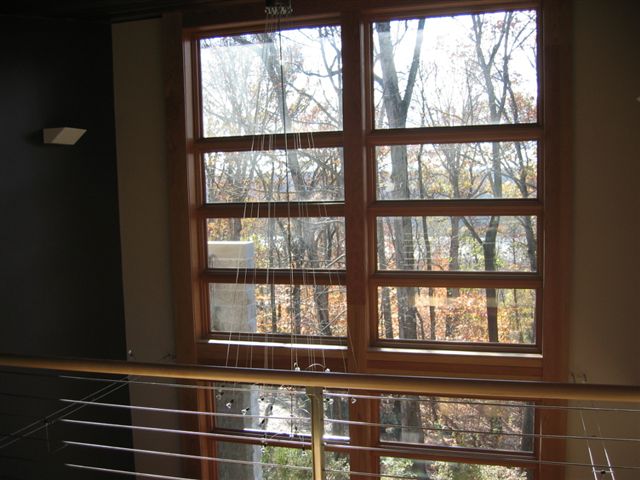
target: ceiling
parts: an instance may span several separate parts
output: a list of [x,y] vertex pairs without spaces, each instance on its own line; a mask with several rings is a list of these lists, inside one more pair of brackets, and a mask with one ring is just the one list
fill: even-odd
[[143,19],[157,17],[166,12],[178,10],[194,10],[252,3],[259,3],[264,0],[45,0],[21,0],[23,1],[5,2],[0,2],[0,15],[7,16],[15,16],[79,20],[111,23],[116,22]]

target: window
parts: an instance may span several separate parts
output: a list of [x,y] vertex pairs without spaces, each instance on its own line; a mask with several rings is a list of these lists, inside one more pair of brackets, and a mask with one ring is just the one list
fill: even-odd
[[[231,366],[381,373],[560,380],[564,329],[560,299],[563,291],[566,238],[556,229],[566,218],[559,193],[567,160],[560,155],[564,144],[554,134],[562,116],[560,95],[549,86],[558,81],[556,58],[544,57],[553,37],[543,29],[556,4],[506,1],[496,4],[468,1],[453,7],[448,2],[399,7],[380,2],[354,2],[327,12],[306,4],[298,15],[277,24],[246,21],[249,14],[228,10],[210,25],[203,17],[184,15],[181,49],[187,98],[180,130],[185,139],[174,155],[184,183],[174,234],[189,256],[177,262],[183,281],[177,288],[181,360]],[[390,400],[369,399],[328,410],[327,415],[386,425],[379,430],[356,426],[336,432],[335,463],[348,462],[340,442],[380,447],[382,451],[349,458],[353,470],[392,475],[417,470],[519,478],[541,475],[526,462],[542,455],[531,439],[540,421],[526,401],[494,406],[480,399],[398,397]],[[242,421],[236,425],[210,424],[208,428],[243,432],[249,443],[259,444],[258,426]],[[469,435],[454,439],[442,432],[449,424],[466,425]],[[468,464],[459,449],[472,450],[480,466]],[[212,410],[230,408],[219,398],[206,400]],[[447,450],[447,462],[434,461],[434,448]],[[485,430],[513,432],[513,436],[483,436]]]

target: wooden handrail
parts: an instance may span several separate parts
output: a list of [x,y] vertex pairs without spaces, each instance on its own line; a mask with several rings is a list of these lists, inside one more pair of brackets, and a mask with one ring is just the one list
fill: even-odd
[[530,381],[401,376],[374,374],[307,372],[193,365],[164,364],[105,360],[18,356],[2,354],[0,358],[0,367],[10,367],[75,372],[128,375],[207,381],[267,384],[336,389],[362,390],[425,395],[479,397],[510,399],[571,400],[586,401],[607,401],[640,403],[640,386],[559,383]]

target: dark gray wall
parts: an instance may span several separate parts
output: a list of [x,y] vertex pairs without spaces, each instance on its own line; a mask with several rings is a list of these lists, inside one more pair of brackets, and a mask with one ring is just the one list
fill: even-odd
[[[110,26],[61,21],[31,20],[4,17],[0,19],[0,272],[0,353],[125,359],[125,343],[118,217]],[[0,478],[109,478],[103,474],[75,473],[61,465],[67,461],[131,469],[131,459],[127,454],[100,455],[87,449],[61,449],[64,438],[125,446],[131,443],[129,432],[64,426],[58,423],[6,448],[0,448]],[[106,385],[102,383],[0,373],[0,434],[7,434],[44,417],[66,405],[55,400],[61,397],[79,398]],[[76,146],[42,145],[41,128],[60,126],[80,127],[89,130]],[[84,410],[74,415],[127,424],[128,414]],[[125,386],[102,401],[126,404],[129,395]]]
[[[30,21],[2,18],[0,22],[0,213],[2,220],[0,231],[0,297],[2,330],[0,349],[5,352],[121,358],[124,353],[124,325],[118,224],[110,27],[105,25],[84,25],[70,22]],[[86,128],[88,133],[74,146],[42,145],[42,127],[69,126]]]

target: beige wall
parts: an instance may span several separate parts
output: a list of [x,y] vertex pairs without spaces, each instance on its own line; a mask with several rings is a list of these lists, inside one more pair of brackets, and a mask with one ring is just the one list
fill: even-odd
[[[170,361],[175,351],[174,339],[169,254],[167,171],[165,151],[164,92],[162,71],[161,24],[159,20],[115,24],[112,29],[113,43],[114,77],[118,180],[127,348],[133,352],[133,360],[155,362]],[[132,405],[144,405],[177,409],[176,393],[173,388],[131,385],[130,392]],[[134,432],[134,444],[138,448],[176,452],[180,451],[178,435]],[[145,455],[136,455],[136,471],[180,475],[179,463],[174,459]],[[133,412],[133,424],[173,428],[179,428],[175,416]]]
[[603,2],[596,0],[576,0],[574,15],[574,113],[575,144],[574,159],[574,228],[572,312],[570,346],[571,369],[578,374],[586,373],[589,382],[640,384],[640,255],[638,245],[640,233],[640,103],[637,99],[640,95],[640,37],[638,26],[640,3],[634,0]]
[[[590,383],[640,384],[640,257],[638,245],[640,233],[640,103],[637,99],[640,95],[640,36],[638,32],[639,2],[632,0],[624,1],[574,0],[574,217],[573,290],[571,299],[570,370]],[[603,413],[595,414],[583,413],[587,433],[640,438],[640,415]],[[607,451],[614,465],[639,465],[640,449],[607,441]],[[585,462],[588,458],[588,447],[585,441],[569,441],[569,459]],[[600,442],[590,442],[596,463],[606,463],[603,446]],[[570,419],[570,430],[578,434],[584,433],[580,418],[573,415]],[[569,478],[588,478],[593,474],[587,469],[571,469]],[[616,472],[616,480],[637,478],[637,472],[620,470]]]

